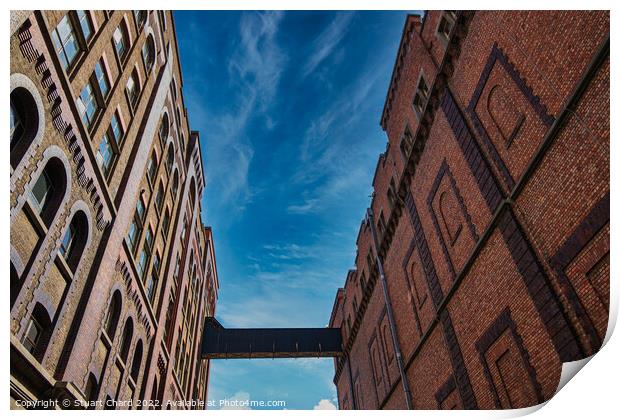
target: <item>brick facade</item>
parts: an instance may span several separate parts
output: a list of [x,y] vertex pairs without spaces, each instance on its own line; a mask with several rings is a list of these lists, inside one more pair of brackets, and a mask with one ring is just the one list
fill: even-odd
[[[329,326],[341,327],[346,355],[333,361],[340,409],[388,409],[513,408],[535,405],[552,397],[557,387],[562,363],[595,354],[605,336],[609,307],[609,12],[539,11],[491,11],[469,12],[430,11],[422,18],[411,14],[407,19],[380,123],[388,136],[388,148],[379,158],[373,182],[372,217],[366,217],[360,228],[355,265],[336,297]],[[379,262],[384,270],[386,291],[380,278]],[[373,243],[372,230],[377,230],[378,246]],[[385,314],[393,311],[393,324]]]
[[199,134],[189,129],[181,88],[183,84],[172,13],[168,11],[21,11],[12,13],[10,42],[11,68],[11,408],[19,408],[18,402],[42,400],[120,402],[134,401],[132,409],[141,408],[139,401],[155,401],[153,408],[163,408],[168,400],[206,401],[209,365],[198,356],[203,319],[214,314],[219,288],[211,228],[202,225],[200,204],[205,184]]

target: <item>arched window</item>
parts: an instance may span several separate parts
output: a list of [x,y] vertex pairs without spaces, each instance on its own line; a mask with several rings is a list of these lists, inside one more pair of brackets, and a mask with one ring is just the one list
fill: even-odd
[[129,49],[129,39],[127,27],[124,19],[122,19],[120,23],[113,33],[113,39],[116,51],[119,57],[122,61],[124,59]]
[[[90,372],[84,393],[87,402],[94,403],[97,399],[99,389],[97,380],[92,372],[91,374]],[[96,405],[92,404],[87,408],[94,409]]]
[[159,131],[159,135],[160,141],[164,142],[167,140],[169,133],[169,126],[170,126],[168,114],[164,113],[160,124]]
[[41,363],[51,336],[51,319],[49,313],[43,306],[43,305],[37,302],[27,325],[22,339],[22,343],[27,350]]
[[122,337],[122,341],[120,349],[120,356],[122,360],[126,363],[133,335],[133,321],[131,317],[129,317],[126,322],[124,328]]
[[174,147],[172,143],[171,143],[169,148],[168,149],[167,160],[166,164],[166,168],[168,172],[169,173],[172,169],[174,162]]
[[149,35],[142,48],[142,55],[147,74],[151,71],[154,65],[156,52],[155,51],[155,44],[152,35]]
[[56,157],[52,157],[47,163],[31,190],[31,201],[44,223],[49,227],[55,216],[64,196],[67,182],[65,167],[60,159]]
[[105,330],[110,340],[113,341],[120,316],[122,301],[120,290],[116,290],[113,295],[109,307],[105,324]]
[[10,162],[12,167],[16,168],[30,146],[37,133],[39,124],[39,114],[35,99],[27,89],[22,87],[18,87],[10,93]]
[[87,241],[89,228],[87,218],[84,212],[79,210],[74,215],[64,235],[60,245],[59,253],[64,259],[72,272],[75,272],[85,247]]
[[189,204],[193,211],[193,207],[195,203],[196,189],[195,184],[195,180],[193,177],[190,184],[189,195]]
[[134,353],[131,370],[131,376],[134,381],[137,382],[139,373],[140,371],[142,358],[143,348],[142,340],[138,340]]

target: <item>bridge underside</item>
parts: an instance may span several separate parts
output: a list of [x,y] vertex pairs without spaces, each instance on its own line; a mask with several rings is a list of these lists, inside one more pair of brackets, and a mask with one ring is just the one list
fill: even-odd
[[213,317],[206,318],[202,341],[201,356],[205,359],[293,358],[308,357],[337,357],[342,355],[342,341],[340,329],[336,328],[266,328],[226,329]]

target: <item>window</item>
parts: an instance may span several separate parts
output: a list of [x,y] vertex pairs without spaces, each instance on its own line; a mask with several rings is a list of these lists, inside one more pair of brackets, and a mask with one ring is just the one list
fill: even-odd
[[146,270],[147,265],[151,255],[153,244],[153,230],[149,227],[145,235],[145,237],[142,251],[139,258],[137,267],[140,277],[144,277],[143,276]]
[[99,86],[99,90],[102,96],[102,98],[106,98],[109,92],[110,87],[108,78],[106,73],[104,69],[103,60],[101,59],[96,63],[94,73],[97,84]]
[[153,232],[151,227],[149,227],[145,235],[145,247],[147,247],[149,251],[149,255],[152,249],[153,245]]
[[85,247],[88,234],[88,222],[85,213],[82,211],[77,211],[73,217],[64,235],[60,245],[59,253],[64,259],[71,270],[75,271],[78,265],[81,256]]
[[164,113],[161,121],[158,133],[161,142],[165,142],[167,140],[169,133],[169,126],[170,126],[169,122],[168,113]]
[[147,175],[148,179],[151,184],[152,185],[157,172],[157,163],[158,165],[156,153],[154,151],[149,162],[149,165],[147,169]]
[[141,221],[145,220],[144,219],[145,213],[145,206],[144,202],[142,198],[140,198],[136,206],[136,211]]
[[84,10],[77,10],[76,12],[83,36],[85,41],[89,41],[93,34],[93,28],[92,23],[90,19],[89,12]]
[[387,194],[388,203],[390,208],[390,212],[394,208],[396,201],[396,188],[395,183],[393,177],[390,181],[390,183]]
[[400,145],[400,149],[404,159],[406,160],[409,156],[413,147],[413,138],[410,130],[408,126],[407,126],[403,135]]
[[385,232],[386,228],[386,224],[383,212],[382,210],[379,215],[378,222],[378,230],[380,235],[383,236]]
[[27,151],[38,132],[39,118],[39,110],[33,95],[29,90],[23,87],[17,87],[10,92],[10,162],[12,167],[16,168]]
[[24,118],[25,116],[22,110],[18,106],[17,101],[14,97],[13,93],[11,93],[10,102],[10,137],[11,151],[15,144],[21,140],[25,132]]
[[131,249],[134,253],[137,247],[138,239],[141,233],[144,220],[144,211],[145,211],[143,199],[141,197],[136,206],[136,210],[131,224],[129,229],[128,236],[128,241]]
[[429,88],[423,74],[420,74],[420,77],[416,91],[413,102],[413,106],[419,119],[424,111],[424,108],[428,99],[429,95]]
[[155,46],[153,36],[150,34],[142,48],[142,56],[146,71],[148,74],[152,70],[155,60]]
[[148,251],[146,247],[147,246],[145,246],[140,254],[140,256],[138,262],[137,269],[140,277],[142,278],[144,274],[148,260]]
[[113,38],[115,49],[121,61],[125,56],[128,50],[128,46],[129,42],[127,29],[124,20],[119,25],[115,30],[113,34]]
[[442,41],[448,41],[453,27],[456,21],[456,11],[444,11],[441,17],[437,30],[437,34]]
[[63,162],[58,158],[54,157],[49,160],[33,186],[30,193],[30,202],[34,208],[39,214],[46,226],[50,225],[56,213],[65,194],[66,184],[66,172]]
[[172,143],[168,149],[168,152],[166,164],[166,169],[168,173],[170,173],[172,169],[174,162],[174,148]]
[[146,20],[147,15],[147,11],[145,10],[135,10],[133,11],[137,26],[140,28],[143,26]]
[[96,159],[103,172],[106,176],[108,175],[114,159],[115,154],[108,137],[107,133],[103,135],[103,136],[100,142],[99,147],[96,153]]
[[130,347],[133,334],[133,321],[131,317],[127,319],[123,332],[120,354],[121,359],[126,363]]
[[137,381],[140,370],[142,358],[143,347],[142,340],[138,340],[134,353],[131,370],[131,377],[136,383]]
[[120,316],[121,308],[121,295],[119,290],[116,290],[113,295],[110,304],[105,323],[105,330],[110,340],[113,341]]
[[156,207],[158,211],[162,211],[161,210],[163,203],[164,190],[162,181],[160,182],[156,196],[155,203],[156,203]]
[[110,125],[110,131],[112,135],[114,141],[117,145],[121,143],[124,133],[123,128],[119,121],[119,118],[117,113],[115,113],[112,117]]
[[151,303],[153,303],[153,301],[155,293],[156,277],[155,273],[151,272],[151,274],[146,284],[146,291],[148,298]]
[[126,86],[126,90],[131,106],[135,108],[140,92],[139,80],[138,78],[137,71],[134,69],[128,79]]
[[178,174],[175,170],[172,188],[172,195],[174,199],[176,199],[178,190],[179,183]]
[[32,354],[34,354],[38,343],[41,337],[43,329],[38,320],[33,317],[31,317],[26,328],[26,331],[22,339],[22,343],[27,350]]
[[54,185],[51,179],[50,175],[48,171],[44,169],[32,189],[32,196],[34,199],[34,203],[37,208],[41,213],[45,208],[49,198],[54,194]]
[[53,31],[51,37],[57,54],[65,70],[68,70],[71,65],[72,65],[80,50],[79,44],[76,38],[71,20],[69,14],[66,14],[61,20]]
[[95,116],[99,108],[91,81],[89,81],[83,88],[80,95],[77,99],[77,106],[81,116],[83,122],[87,128],[90,128],[94,122]]

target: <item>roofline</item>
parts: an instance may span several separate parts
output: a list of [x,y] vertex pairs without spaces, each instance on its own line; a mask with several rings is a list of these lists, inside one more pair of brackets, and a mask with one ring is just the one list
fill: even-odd
[[395,58],[389,85],[387,91],[383,109],[380,121],[380,125],[383,129],[383,123],[385,116],[390,95],[394,81],[395,74],[401,49],[402,49],[405,37],[406,31],[409,25],[410,19],[414,17],[419,17],[422,21],[424,23],[426,12],[421,16],[414,13],[409,13],[406,18],[404,23],[398,50],[397,50]]

